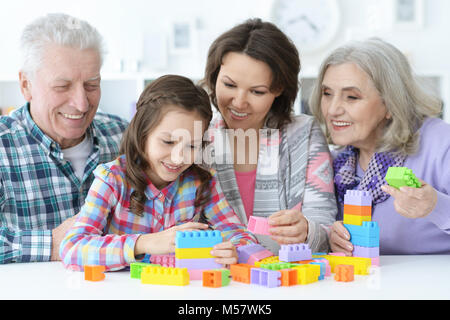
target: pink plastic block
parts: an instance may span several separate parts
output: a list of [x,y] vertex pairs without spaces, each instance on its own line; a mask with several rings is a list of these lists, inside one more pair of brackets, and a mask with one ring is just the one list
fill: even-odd
[[273,256],[273,254],[271,251],[264,249],[263,251],[257,252],[253,254],[252,253],[247,261],[248,262],[243,262],[252,265],[256,264],[254,263],[256,262],[269,257]]
[[150,260],[151,263],[154,264],[158,264],[164,267],[175,267],[175,255],[173,254],[170,254],[166,255],[151,255]]
[[223,268],[223,265],[215,262],[215,258],[206,258],[202,259],[175,259],[175,267],[179,268],[196,269],[218,269]]
[[374,266],[380,266],[379,257],[375,258],[371,258],[371,265]]
[[314,258],[316,259],[312,259],[315,261],[325,263],[326,266],[325,277],[327,277],[331,275],[331,267],[328,260],[324,258]]
[[255,234],[268,235],[270,235],[269,230],[268,218],[252,216],[250,216],[248,222],[248,227],[247,227],[249,231]]
[[188,269],[189,276],[190,280],[202,280],[203,273],[204,271],[208,271],[210,269]]

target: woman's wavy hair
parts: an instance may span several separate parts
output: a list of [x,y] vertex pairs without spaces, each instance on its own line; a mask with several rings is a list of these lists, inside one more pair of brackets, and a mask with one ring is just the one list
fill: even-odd
[[201,83],[206,86],[210,94],[211,101],[217,109],[218,107],[216,94],[215,90],[217,79],[224,56],[228,53],[233,52],[242,53],[252,58],[266,63],[270,68],[272,72],[272,82],[270,90],[273,91],[282,90],[281,95],[275,98],[269,114],[271,124],[278,129],[292,121],[293,107],[299,88],[299,83],[298,76],[301,68],[298,50],[291,40],[275,25],[268,22],[264,22],[258,18],[250,19],[236,26],[219,36],[212,44],[209,49],[205,72],[205,76]]
[[[205,131],[212,117],[212,111],[208,95],[202,87],[196,85],[188,78],[175,75],[167,75],[154,80],[145,88],[136,105],[136,113],[124,133],[121,144],[120,153],[125,154],[127,163],[126,168],[126,182],[133,190],[130,199],[130,211],[139,216],[143,216],[145,201],[147,200],[144,192],[148,185],[146,171],[151,169],[145,153],[146,141],[172,105],[188,111],[197,112],[205,121]],[[210,198],[209,184],[212,178],[211,173],[193,163],[188,170],[192,170],[200,180],[200,185],[197,189],[194,205],[201,208]]]
[[426,118],[439,116],[442,112],[443,102],[435,96],[425,83],[415,76],[405,55],[392,45],[378,38],[371,38],[364,41],[354,41],[335,50],[325,59],[320,68],[318,77],[309,100],[309,104],[314,115],[320,122],[330,143],[332,142],[321,111],[322,83],[326,72],[329,66],[350,63],[355,64],[368,75],[378,91],[391,117],[386,123],[383,134],[379,139],[376,151],[381,152],[389,151],[406,155],[412,155],[417,151],[419,140],[419,129]]

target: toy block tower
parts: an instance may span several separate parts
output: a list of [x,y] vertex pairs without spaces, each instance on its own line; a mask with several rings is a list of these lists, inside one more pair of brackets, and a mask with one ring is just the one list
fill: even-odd
[[405,186],[419,188],[421,187],[421,183],[414,174],[410,168],[404,167],[389,167],[385,177],[386,182],[391,186],[398,188]]
[[220,231],[215,231],[209,230],[205,231],[177,231],[175,241],[175,266],[178,268],[187,268],[191,280],[201,280],[203,271],[214,269],[219,269],[223,267],[222,265],[215,262],[215,257],[210,254],[213,246],[222,242],[222,236]]
[[350,240],[353,245],[354,249],[352,253],[354,257],[372,258],[372,265],[378,265],[379,261],[379,235],[380,231],[377,222],[372,221],[372,197],[369,191],[353,190],[347,190],[347,191],[344,197],[344,225],[347,229],[350,235]]

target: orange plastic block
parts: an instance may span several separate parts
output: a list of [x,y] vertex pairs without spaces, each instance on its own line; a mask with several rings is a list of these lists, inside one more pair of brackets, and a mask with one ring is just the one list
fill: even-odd
[[105,266],[93,265],[86,265],[85,264],[84,269],[85,280],[92,281],[101,281],[105,279],[105,273],[104,275],[105,270]]
[[335,268],[335,275],[334,279],[337,281],[344,282],[349,282],[354,281],[354,266],[352,265],[337,265]]
[[372,207],[370,206],[361,206],[344,204],[344,214],[347,214],[361,216],[371,216],[372,214]]
[[221,282],[221,273],[222,272],[213,270],[203,271],[202,281],[203,279],[203,286],[207,287],[211,287],[215,288],[220,287],[222,286]]
[[248,264],[233,264],[231,265],[230,266],[230,270],[231,276],[233,281],[236,281],[250,284],[250,277],[251,269],[254,267]]
[[291,262],[294,264],[309,264],[315,261],[313,260],[305,260],[301,261]]
[[297,285],[298,281],[298,273],[297,269],[283,269],[278,271],[282,272],[281,273],[281,286],[290,286]]

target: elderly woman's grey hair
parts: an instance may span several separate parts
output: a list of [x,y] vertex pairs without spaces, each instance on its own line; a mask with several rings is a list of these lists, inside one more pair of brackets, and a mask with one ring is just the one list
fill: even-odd
[[61,13],[52,13],[42,17],[38,18],[24,28],[20,41],[22,60],[21,71],[33,77],[35,72],[39,69],[46,50],[50,45],[56,45],[73,48],[81,50],[89,49],[93,49],[97,51],[102,65],[105,52],[104,42],[102,37],[98,31],[86,21]]
[[391,119],[386,124],[384,133],[379,139],[376,152],[384,152],[388,151],[408,155],[414,154],[417,150],[419,142],[419,135],[418,130],[426,118],[439,116],[442,111],[443,103],[425,82],[414,75],[411,67],[405,55],[392,45],[378,38],[373,38],[363,41],[354,41],[335,50],[325,59],[320,68],[319,75],[309,100],[311,111],[321,124],[327,137],[329,136],[321,110],[322,84],[324,76],[329,66],[350,63],[355,64],[369,76],[379,93],[388,111],[391,115]]

